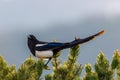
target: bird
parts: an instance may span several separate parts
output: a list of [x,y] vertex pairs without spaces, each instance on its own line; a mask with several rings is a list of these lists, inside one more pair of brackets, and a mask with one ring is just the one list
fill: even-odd
[[59,52],[64,49],[70,48],[77,45],[85,43],[92,40],[98,36],[104,33],[106,31],[104,30],[101,31],[93,35],[82,39],[78,38],[75,37],[75,40],[74,40],[70,42],[63,42],[65,43],[59,42],[51,42],[39,41],[34,35],[30,34],[28,37],[28,42],[27,40],[28,47],[30,50],[30,51],[35,57],[43,59],[48,59],[48,60],[44,66],[47,66],[48,64],[55,55]]

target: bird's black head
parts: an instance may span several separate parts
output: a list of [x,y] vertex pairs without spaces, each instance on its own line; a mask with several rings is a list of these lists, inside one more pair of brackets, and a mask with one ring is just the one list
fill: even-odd
[[35,36],[33,35],[29,35],[28,38],[28,46],[32,54],[35,56],[35,45],[37,44],[37,40]]
[[28,40],[36,41],[36,37],[33,35],[29,35],[28,38]]

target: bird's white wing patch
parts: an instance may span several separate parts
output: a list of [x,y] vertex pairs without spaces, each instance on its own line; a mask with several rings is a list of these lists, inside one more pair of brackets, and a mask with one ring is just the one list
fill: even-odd
[[49,50],[47,51],[36,51],[35,56],[36,54],[36,57],[40,58],[47,59],[53,56],[53,51]]
[[36,44],[36,47],[42,46],[47,44]]

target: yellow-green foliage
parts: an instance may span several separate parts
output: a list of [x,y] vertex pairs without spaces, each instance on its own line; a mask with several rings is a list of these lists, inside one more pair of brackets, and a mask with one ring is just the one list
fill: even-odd
[[4,59],[2,59],[4,58],[0,56],[0,80],[39,80],[40,77],[42,73],[43,69],[43,65],[44,65],[43,61],[37,60],[39,61],[34,60],[31,56],[27,59],[25,61],[23,64],[22,63],[20,67],[17,71],[14,65],[10,66],[8,66],[8,65]]
[[98,78],[98,74],[94,71],[92,71],[92,67],[91,64],[87,63],[89,64],[85,64],[85,70],[86,72],[83,78],[83,80],[100,80]]
[[[34,59],[30,54],[30,57],[25,60],[17,70],[15,67],[15,65],[13,65],[9,66],[2,56],[0,56],[0,80],[116,80],[120,80],[120,51],[116,50],[113,55],[113,58],[111,62],[106,58],[103,52],[100,52],[97,57],[94,65],[90,65],[92,64],[86,62],[85,66],[83,66],[77,62],[78,56],[79,56],[79,52],[80,48],[79,45],[70,48],[70,52],[69,52],[67,60],[63,62],[57,57],[60,55],[57,55],[51,60],[53,68],[51,68],[51,73],[46,73],[44,78],[43,76],[42,79],[41,78],[42,72],[43,74],[44,69],[44,64],[43,60],[38,60]],[[84,68],[85,70],[85,72],[83,76],[81,76],[81,73]]]
[[70,53],[69,53],[67,61],[66,62],[65,60],[63,65],[57,58],[53,58],[52,63],[53,67],[53,71],[52,74],[50,74],[46,75],[45,79],[46,77],[46,80],[80,80],[80,76],[82,69],[81,65],[77,63],[77,59],[79,54],[79,45],[77,46],[75,46],[70,49]]

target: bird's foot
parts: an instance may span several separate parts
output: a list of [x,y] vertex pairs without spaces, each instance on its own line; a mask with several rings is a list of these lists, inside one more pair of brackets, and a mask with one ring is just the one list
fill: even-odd
[[49,70],[50,70],[49,66],[45,65],[44,64],[44,69]]

